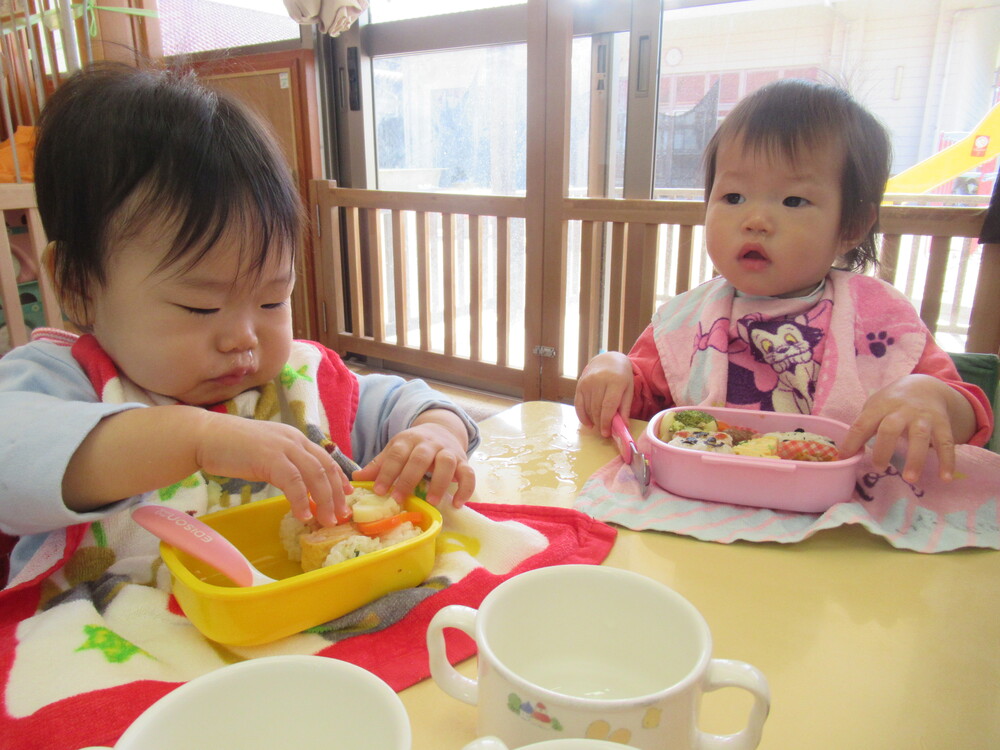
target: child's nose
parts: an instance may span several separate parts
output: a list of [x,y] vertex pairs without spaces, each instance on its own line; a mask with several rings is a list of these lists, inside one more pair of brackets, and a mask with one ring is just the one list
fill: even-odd
[[773,221],[766,211],[756,208],[748,211],[743,221],[743,230],[755,234],[768,234],[774,231]]
[[226,353],[240,353],[254,349],[259,342],[253,326],[247,321],[233,321],[221,331],[219,339],[219,350]]

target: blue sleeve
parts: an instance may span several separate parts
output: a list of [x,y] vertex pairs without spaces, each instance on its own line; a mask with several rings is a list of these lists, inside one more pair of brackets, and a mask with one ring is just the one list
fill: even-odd
[[70,459],[86,436],[104,417],[142,404],[102,404],[87,377],[72,357],[69,348],[46,342],[35,342],[14,349],[0,360],[0,511],[0,531],[17,536],[37,534],[100,518],[120,509],[121,503],[114,503],[96,512],[77,513],[67,508],[62,501],[62,480]]
[[357,414],[351,436],[353,459],[363,466],[372,460],[386,445],[390,437],[408,428],[419,414],[429,409],[440,408],[451,410],[461,418],[466,425],[469,443],[468,453],[472,453],[479,444],[480,438],[478,427],[465,412],[444,395],[433,390],[424,381],[417,379],[408,381],[398,376],[375,374],[357,376],[359,381],[359,401]]

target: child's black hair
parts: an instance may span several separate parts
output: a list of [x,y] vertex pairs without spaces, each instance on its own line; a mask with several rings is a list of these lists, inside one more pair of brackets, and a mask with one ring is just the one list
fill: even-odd
[[72,75],[55,91],[40,114],[35,155],[35,186],[41,219],[49,241],[55,243],[55,283],[65,293],[89,300],[93,284],[105,284],[108,243],[140,230],[149,218],[167,220],[176,233],[160,268],[182,263],[183,269],[196,265],[225,233],[235,228],[248,240],[241,248],[243,267],[258,272],[276,249],[294,259],[303,221],[302,203],[289,168],[268,128],[240,102],[200,84],[192,72],[102,62]]
[[794,162],[797,156],[812,148],[832,143],[843,146],[844,156],[841,184],[842,200],[840,223],[843,238],[858,236],[874,215],[875,221],[862,242],[843,256],[845,269],[862,272],[878,264],[878,213],[891,167],[891,140],[884,126],[846,91],[838,87],[802,79],[782,79],[768,84],[741,100],[720,125],[707,146],[704,157],[706,202],[714,183],[718,149],[723,141],[741,140],[746,148],[771,156],[780,156]]

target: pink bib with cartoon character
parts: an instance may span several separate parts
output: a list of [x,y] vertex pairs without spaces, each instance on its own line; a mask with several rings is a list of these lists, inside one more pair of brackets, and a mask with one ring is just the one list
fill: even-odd
[[831,270],[821,291],[808,297],[790,299],[737,296],[735,289],[721,276],[665,303],[651,320],[660,358],[675,404],[710,405],[816,414],[852,423],[870,394],[914,370],[931,336],[907,298],[884,281],[852,273]]

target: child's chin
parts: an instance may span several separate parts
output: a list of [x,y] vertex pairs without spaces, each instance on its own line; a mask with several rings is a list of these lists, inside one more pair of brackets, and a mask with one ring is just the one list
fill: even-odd
[[249,390],[259,387],[272,380],[276,377],[277,373],[270,377],[265,373],[259,371],[235,382],[221,382],[217,380],[210,380],[202,382],[183,393],[167,395],[187,405],[200,406],[210,406],[227,401]]
[[252,386],[222,387],[212,383],[213,387],[199,387],[191,391],[181,394],[169,396],[186,405],[208,407],[231,399],[250,388]]

